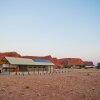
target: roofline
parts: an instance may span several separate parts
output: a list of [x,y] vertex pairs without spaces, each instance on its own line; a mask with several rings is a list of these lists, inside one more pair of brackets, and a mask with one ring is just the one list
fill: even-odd
[[[40,65],[47,66],[53,66],[55,65],[51,62],[36,62],[31,59],[26,58],[22,58],[12,57],[4,57],[3,60],[5,58],[10,64],[15,65],[24,65],[22,66],[27,65],[33,66],[32,65],[36,66]],[[33,64],[14,64],[9,62],[8,58],[21,59],[32,60]]]

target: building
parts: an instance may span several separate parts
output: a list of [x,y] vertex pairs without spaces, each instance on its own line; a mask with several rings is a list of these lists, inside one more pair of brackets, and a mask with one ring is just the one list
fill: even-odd
[[44,72],[48,73],[52,73],[53,71],[53,66],[55,65],[48,60],[34,59],[20,58],[10,57],[6,57],[4,58],[0,61],[1,71],[2,73],[11,74],[23,74],[23,75],[28,73],[28,74]]
[[95,67],[92,61],[84,61],[84,64],[86,68],[91,68]]
[[58,58],[54,57],[53,57],[50,55],[46,56],[22,56],[22,58],[27,58],[34,59],[32,58],[40,59],[47,60],[51,61],[54,65],[54,68],[63,68],[63,67],[60,63]]
[[97,64],[96,68],[99,69],[100,69],[100,63],[97,63]]

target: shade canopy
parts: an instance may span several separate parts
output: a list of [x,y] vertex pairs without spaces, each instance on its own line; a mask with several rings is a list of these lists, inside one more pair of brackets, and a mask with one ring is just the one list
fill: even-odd
[[5,58],[10,64],[15,65],[55,65],[53,63],[48,60],[44,60],[40,59],[42,60],[38,59],[33,59],[21,58],[9,57],[5,57]]

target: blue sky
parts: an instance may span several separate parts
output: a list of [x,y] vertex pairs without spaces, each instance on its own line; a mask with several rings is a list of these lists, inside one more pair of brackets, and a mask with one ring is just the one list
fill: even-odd
[[13,51],[19,52],[23,55],[35,55],[40,56],[51,55],[55,56],[59,58],[66,57],[79,57],[83,59],[84,60],[92,60],[95,62],[100,62],[100,0],[0,0],[0,52]]

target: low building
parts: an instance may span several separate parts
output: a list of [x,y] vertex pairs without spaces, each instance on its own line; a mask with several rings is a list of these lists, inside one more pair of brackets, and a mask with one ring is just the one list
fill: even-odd
[[63,68],[63,67],[60,63],[58,58],[54,57],[53,57],[50,55],[46,56],[22,56],[22,58],[26,58],[33,59],[33,58],[40,59],[47,60],[51,61],[54,65],[54,68]]
[[97,64],[96,68],[99,69],[100,69],[100,63],[97,63]]
[[2,73],[11,74],[27,74],[28,72],[28,74],[32,73],[36,73],[43,72],[52,73],[53,71],[53,66],[55,65],[48,60],[34,59],[19,58],[11,57],[6,57],[2,59],[0,63],[1,64],[2,72],[1,70]]
[[92,61],[84,61],[84,64],[86,68],[94,68],[95,67]]

